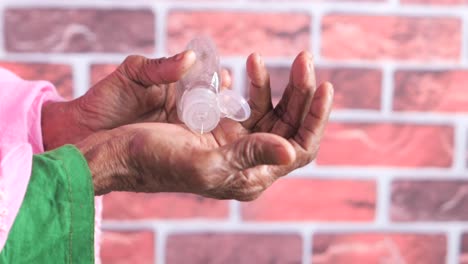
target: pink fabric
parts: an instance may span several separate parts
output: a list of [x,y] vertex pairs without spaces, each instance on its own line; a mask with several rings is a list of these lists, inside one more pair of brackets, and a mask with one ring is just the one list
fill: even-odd
[[[0,251],[4,246],[10,230],[24,198],[30,177],[32,165],[32,155],[44,152],[41,125],[41,113],[42,105],[48,101],[58,101],[62,100],[51,83],[43,81],[25,81],[5,69],[0,68]],[[99,263],[99,257],[100,223],[102,207],[102,197],[95,197],[95,245],[96,263]]]

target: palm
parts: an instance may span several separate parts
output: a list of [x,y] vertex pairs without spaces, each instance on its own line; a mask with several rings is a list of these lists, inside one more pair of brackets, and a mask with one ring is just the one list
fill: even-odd
[[[228,154],[230,146],[243,138],[240,134],[249,132],[240,124],[229,120],[223,120],[220,125],[210,133],[198,134],[191,131],[181,124],[144,123],[131,125],[127,128],[133,131],[136,135],[132,145],[131,156],[138,160],[147,161],[143,165],[139,164],[138,168],[147,168],[138,170],[140,174],[135,178],[144,179],[136,183],[135,189],[145,192],[163,191],[178,192],[191,192],[208,197],[219,198],[232,198],[224,195],[242,186],[242,190],[251,190],[260,184],[266,188],[274,179],[265,180],[258,171],[264,170],[266,166],[258,166],[250,170],[233,169],[228,160],[235,161],[233,155]],[[249,180],[245,182],[245,176],[251,174]],[[227,131],[239,131],[239,134],[225,132]]]

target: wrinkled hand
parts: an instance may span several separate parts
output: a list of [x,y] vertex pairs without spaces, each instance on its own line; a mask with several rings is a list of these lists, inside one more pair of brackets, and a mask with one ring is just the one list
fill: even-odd
[[103,194],[113,191],[164,192],[189,192],[220,199],[252,200],[257,197],[278,178],[287,174],[293,170],[307,164],[316,157],[332,105],[333,89],[328,82],[316,88],[312,59],[309,53],[303,51],[292,64],[290,81],[278,105],[274,109],[271,102],[269,77],[265,67],[258,55],[251,55],[247,62],[247,69],[250,80],[250,103],[252,110],[252,117],[241,124],[224,118],[218,127],[210,133],[201,135],[195,134],[180,124],[147,123],[130,125],[91,136],[77,145],[88,160],[92,171],[96,194]]
[[[192,65],[195,60],[195,54],[191,51],[186,51],[169,58],[149,59],[142,56],[134,55],[127,57],[123,63],[111,74],[92,87],[85,95],[70,102],[51,103],[43,107],[43,129],[45,149],[51,149],[67,143],[75,143],[95,132],[112,129],[123,125],[141,122],[161,122],[175,123],[179,122],[177,117],[175,105],[175,89],[174,85]],[[223,69],[222,73],[223,87],[229,87],[231,81],[227,72]]]

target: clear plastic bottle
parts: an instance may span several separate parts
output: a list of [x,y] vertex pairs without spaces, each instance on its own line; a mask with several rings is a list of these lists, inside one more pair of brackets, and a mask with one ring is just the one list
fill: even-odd
[[188,44],[187,48],[195,52],[196,56],[196,60],[194,64],[177,84],[177,110],[179,118],[184,123],[193,131],[199,133],[206,133],[216,128],[221,118],[227,117],[237,121],[245,121],[250,115],[250,108],[246,100],[240,95],[231,90],[220,90],[221,83],[220,66],[219,59],[215,45],[208,37],[199,37],[194,39]]

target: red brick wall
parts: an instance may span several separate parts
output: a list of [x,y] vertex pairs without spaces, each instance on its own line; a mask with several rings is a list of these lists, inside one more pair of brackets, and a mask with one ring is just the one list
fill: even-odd
[[130,53],[160,56],[180,51],[191,37],[199,33],[211,34],[219,46],[224,64],[233,74],[235,89],[244,89],[246,81],[244,61],[249,52],[260,51],[271,71],[274,98],[281,96],[293,56],[303,49],[313,50],[319,80],[334,82],[336,89],[335,109],[317,161],[278,182],[255,202],[242,204],[234,201],[217,201],[185,194],[139,194],[115,193],[105,196],[103,254],[103,263],[312,263],[316,264],[407,263],[437,264],[442,263],[468,263],[468,155],[468,0],[337,0],[333,1],[281,0],[174,0],[160,1],[140,0],[127,1],[107,0],[67,1],[1,0],[0,4],[3,40],[0,46],[1,65],[28,79],[46,79],[52,81],[66,98],[78,96],[108,73]]

